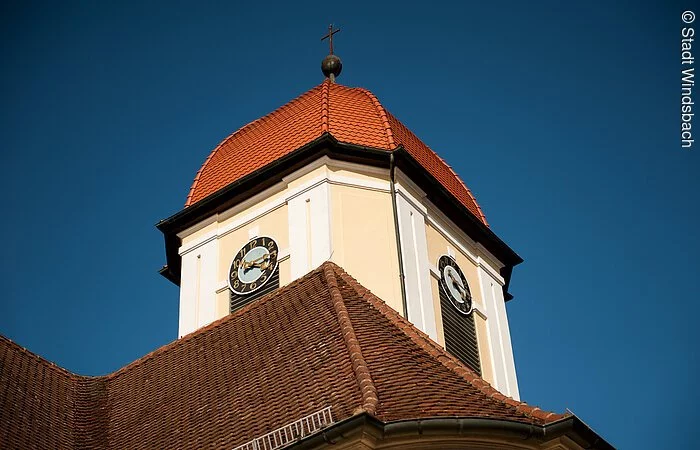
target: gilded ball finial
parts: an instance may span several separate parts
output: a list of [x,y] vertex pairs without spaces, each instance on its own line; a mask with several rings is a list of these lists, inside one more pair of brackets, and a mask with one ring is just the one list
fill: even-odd
[[342,68],[342,63],[339,57],[333,54],[330,54],[323,59],[321,66],[322,71],[325,76],[332,79],[340,75]]

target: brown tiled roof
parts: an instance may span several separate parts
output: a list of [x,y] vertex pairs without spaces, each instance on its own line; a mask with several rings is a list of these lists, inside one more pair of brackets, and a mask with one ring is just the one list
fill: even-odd
[[232,448],[330,405],[336,422],[366,412],[383,421],[440,417],[492,418],[539,425],[563,418],[503,396],[331,262],[323,264],[319,269],[224,318],[147,355],[112,374],[101,377],[83,377],[69,373],[2,337],[0,346],[0,448],[119,448]]
[[74,406],[76,402],[78,377],[63,369],[22,348],[0,335],[0,448],[23,449],[41,448],[62,449],[74,448],[76,442],[74,434],[75,414]]
[[222,141],[210,154],[196,175],[185,204],[189,206],[220,190],[229,184],[281,158],[326,133],[330,133],[340,142],[390,151],[401,145],[440,183],[480,220],[487,225],[484,214],[470,191],[449,165],[384,108],[374,95],[366,89],[345,87],[327,80],[269,114],[241,128]]

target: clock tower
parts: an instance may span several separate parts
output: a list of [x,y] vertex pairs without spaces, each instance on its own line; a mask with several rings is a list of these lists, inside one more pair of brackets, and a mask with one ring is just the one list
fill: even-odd
[[165,238],[167,262],[160,273],[180,287],[179,338],[109,375],[90,377],[70,373],[0,335],[0,447],[16,449],[205,448],[232,450],[446,448],[514,449],[611,449],[609,444],[571,412],[559,414],[520,402],[505,305],[512,268],[522,260],[492,232],[474,196],[451,167],[389,112],[370,91],[336,84],[342,65],[333,53],[323,61],[324,81],[278,109],[234,132],[212,150],[195,176],[183,210],[157,224]]
[[399,121],[369,90],[335,83],[343,65],[333,53],[323,60],[324,81],[271,113],[235,131],[209,153],[194,179],[183,210],[157,224],[165,236],[167,263],[160,273],[180,287],[179,333],[181,337],[231,313],[296,280],[328,261],[337,264],[443,348],[450,352],[506,396],[519,397],[505,304],[512,297],[507,291],[512,268],[522,260],[489,227],[486,217],[468,187],[446,162]]

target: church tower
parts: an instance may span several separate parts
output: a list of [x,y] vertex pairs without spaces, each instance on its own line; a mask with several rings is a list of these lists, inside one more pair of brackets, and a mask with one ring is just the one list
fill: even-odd
[[158,224],[165,237],[167,263],[160,272],[180,287],[179,338],[109,375],[90,377],[70,373],[0,335],[0,449],[155,449],[288,450],[442,449],[609,449],[614,448],[571,412],[559,414],[520,402],[505,307],[511,270],[521,259],[492,232],[475,198],[451,167],[392,115],[369,90],[338,85],[342,64],[332,52],[321,64],[326,80],[283,106],[233,133],[212,151],[196,174],[183,210]]
[[[158,224],[165,237],[167,264],[160,273],[180,287],[179,333],[181,337],[231,313],[309,273],[326,261],[333,262],[506,396],[518,399],[519,395],[505,304],[511,297],[507,290],[512,269],[522,259],[491,231],[484,214],[470,190],[450,166],[397,119],[369,90],[337,84],[342,65],[331,46],[331,54],[321,62],[326,80],[271,113],[235,131],[210,152],[194,179],[183,210]],[[329,40],[337,32],[329,29]]]

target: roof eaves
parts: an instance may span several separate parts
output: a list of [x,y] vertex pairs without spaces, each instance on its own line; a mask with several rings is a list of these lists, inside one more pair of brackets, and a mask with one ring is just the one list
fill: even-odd
[[365,438],[380,440],[386,443],[393,441],[398,442],[406,438],[420,438],[427,445],[440,442],[445,436],[451,439],[462,437],[464,445],[471,440],[480,441],[483,436],[492,436],[501,441],[505,440],[522,444],[528,442],[535,444],[536,448],[549,447],[545,444],[555,442],[561,436],[567,436],[583,448],[605,450],[614,450],[613,446],[584,424],[575,416],[569,416],[561,420],[543,425],[524,424],[520,422],[491,418],[459,417],[440,417],[384,422],[366,413],[361,413],[335,423],[328,427],[293,444],[289,450],[316,450],[351,443],[354,439]]

